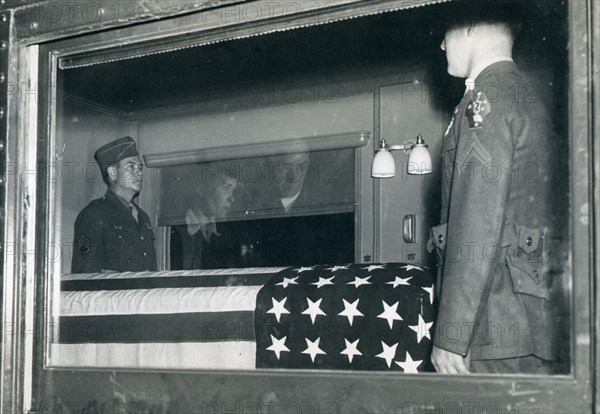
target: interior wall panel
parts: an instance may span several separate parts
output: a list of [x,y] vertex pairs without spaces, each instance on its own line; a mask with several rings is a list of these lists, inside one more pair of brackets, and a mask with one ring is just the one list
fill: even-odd
[[57,205],[55,211],[57,211],[55,226],[60,229],[61,245],[61,268],[63,272],[70,272],[70,255],[73,238],[74,222],[79,212],[91,201],[100,197],[106,192],[107,188],[99,173],[99,169],[93,155],[99,147],[115,139],[128,135],[137,140],[134,127],[136,123],[119,118],[114,115],[95,110],[70,102],[62,102],[58,106],[56,134],[57,140],[57,152],[49,166],[57,192],[62,196],[56,198]]

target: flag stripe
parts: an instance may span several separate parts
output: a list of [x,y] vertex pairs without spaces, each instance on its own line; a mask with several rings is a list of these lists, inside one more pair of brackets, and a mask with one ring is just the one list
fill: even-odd
[[148,278],[163,278],[167,277],[180,278],[184,279],[191,276],[201,276],[206,277],[224,275],[237,275],[274,274],[284,269],[283,267],[274,268],[264,267],[258,268],[244,268],[222,269],[188,270],[178,271],[140,272],[124,272],[102,273],[77,273],[61,275],[61,281],[84,280],[106,280],[125,279]]
[[222,369],[251,370],[255,368],[256,343],[242,341],[240,342],[171,343],[97,344],[58,344],[54,343],[50,345],[50,356],[53,367],[114,368],[133,369],[137,368],[150,369]]
[[195,288],[176,288],[146,289],[111,291],[89,291],[61,292],[60,315],[65,316],[144,314],[159,314],[213,312],[254,311],[256,299],[260,286],[237,286],[233,287]]
[[105,315],[100,318],[96,316],[61,317],[59,326],[58,339],[60,343],[129,343],[170,342],[214,342],[237,341],[255,341],[253,311],[241,312],[182,313],[174,314],[113,315]]
[[129,279],[109,279],[73,280],[61,282],[61,291],[87,291],[110,290],[125,290],[146,289],[167,288],[190,287],[211,287],[234,286],[263,286],[272,276],[271,272],[262,274],[246,275],[240,275],[236,274],[230,275],[224,274],[208,276],[188,276],[184,278],[164,277],[144,277]]

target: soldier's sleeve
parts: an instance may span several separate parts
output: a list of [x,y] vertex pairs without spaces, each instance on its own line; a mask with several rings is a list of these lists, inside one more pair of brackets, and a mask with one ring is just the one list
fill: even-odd
[[101,220],[86,207],[78,216],[75,222],[73,248],[73,254],[71,270],[72,273],[92,273],[101,272],[105,253],[102,226]]
[[493,270],[497,263],[509,198],[512,166],[515,144],[528,132],[529,118],[519,114],[514,102],[507,101],[489,102],[484,95],[475,93],[467,108],[463,122],[468,122],[468,128],[461,128],[461,134],[456,150],[456,174],[452,177],[447,234],[439,309],[434,340],[435,346],[465,356],[470,346],[473,331],[479,319],[479,315],[488,299]]

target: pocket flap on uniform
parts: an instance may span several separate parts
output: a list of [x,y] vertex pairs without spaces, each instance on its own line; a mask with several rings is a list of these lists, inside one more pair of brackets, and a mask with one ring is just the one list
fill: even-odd
[[548,267],[544,266],[542,258],[535,262],[522,261],[522,258],[509,256],[507,262],[512,280],[513,284],[513,291],[516,293],[526,294],[548,300],[550,299],[550,292],[548,274]]
[[518,236],[518,245],[521,250],[528,254],[535,252],[538,248],[543,243],[542,239],[542,235],[539,229],[533,229],[523,226],[517,226]]
[[443,224],[438,226],[431,228],[430,233],[430,237],[427,244],[427,248],[431,253],[435,247],[441,250],[445,249],[446,242],[447,224]]

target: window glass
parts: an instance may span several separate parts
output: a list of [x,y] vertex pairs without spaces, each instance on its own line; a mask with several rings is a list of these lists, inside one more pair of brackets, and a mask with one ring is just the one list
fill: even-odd
[[[398,176],[384,184],[368,179],[371,149],[302,150],[245,158],[237,158],[165,167],[124,168],[117,160],[113,171],[126,177],[143,176],[143,184],[133,198],[114,198],[107,189],[105,169],[99,169],[97,150],[120,137],[132,136],[141,164],[145,155],[287,140],[359,130],[390,131],[389,143],[401,143],[412,134],[406,126],[416,124],[440,133],[428,135],[436,164],[444,155],[441,142],[465,85],[447,75],[445,58],[439,47],[443,36],[431,24],[445,9],[434,7],[362,18],[339,23],[80,68],[58,71],[55,144],[62,163],[62,179],[52,182],[53,241],[64,247],[60,260],[52,262],[56,292],[50,323],[61,324],[54,342],[48,344],[49,366],[72,368],[215,369],[298,368],[434,372],[429,360],[436,317],[436,253],[426,254],[423,264],[406,262],[401,248],[403,219],[411,215],[438,224],[441,205],[439,168],[431,177]],[[553,167],[550,199],[538,200],[540,210],[551,210],[551,231],[542,236],[547,254],[556,325],[560,331],[555,374],[571,372],[571,292],[569,216],[569,175],[566,5],[555,2],[532,5],[540,17],[525,24],[514,55],[528,81],[515,95],[538,98],[550,112],[558,138],[547,150]],[[130,268],[96,263],[95,227],[120,215],[103,236],[115,241],[106,251]],[[86,230],[76,231],[82,211],[112,196],[114,212],[88,215]],[[514,341],[538,340],[534,326],[518,326],[511,331],[485,331],[490,335],[511,335]],[[536,165],[524,163],[513,173],[518,182],[536,176]],[[191,366],[178,356],[204,353],[215,356]],[[205,298],[204,290],[226,288],[238,296]],[[340,295],[322,307],[316,304],[329,285]],[[92,258],[93,266],[73,269],[76,257]],[[422,104],[435,119],[410,115]],[[258,291],[271,281],[271,296],[257,299]],[[372,255],[356,256],[357,246],[367,244]],[[535,288],[535,272],[524,272],[528,286]],[[396,152],[397,169],[406,164],[401,151]],[[525,234],[520,247],[526,252],[531,243]],[[168,352],[155,352],[157,345],[170,347]],[[361,198],[376,187],[374,199]],[[287,288],[301,296],[287,298]],[[415,243],[427,250],[426,238]],[[357,229],[372,227],[371,236]],[[291,343],[279,342],[284,337],[296,338]],[[393,344],[402,344],[400,352],[392,351]],[[379,264],[383,250],[388,264]]]
[[298,152],[255,158],[161,168],[161,177],[158,225],[170,225],[169,269],[224,268],[262,266],[287,266],[307,264],[345,263],[354,262],[355,161],[353,149],[310,152],[302,141],[298,141]]

